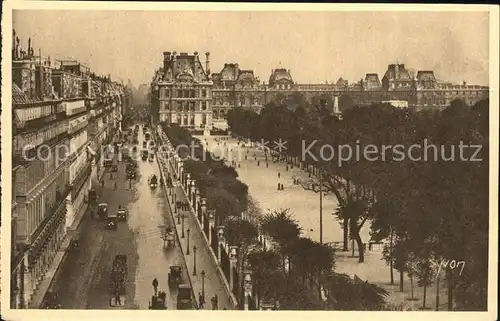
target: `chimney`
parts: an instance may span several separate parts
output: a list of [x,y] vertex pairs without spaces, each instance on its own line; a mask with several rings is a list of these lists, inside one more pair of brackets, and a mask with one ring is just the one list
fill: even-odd
[[208,52],[205,53],[206,59],[206,71],[207,75],[210,75],[210,53]]
[[176,74],[176,69],[177,65],[176,62],[177,58],[176,60],[177,53],[175,50],[172,54],[172,76],[175,80],[175,76],[177,73]]
[[167,71],[168,69],[168,65],[170,61],[170,57],[171,53],[169,52],[163,52],[163,58],[164,56],[163,63],[163,80],[166,80]]
[[397,63],[394,68],[395,68],[394,71],[395,69],[394,73],[395,71],[395,79],[399,79],[399,66]]

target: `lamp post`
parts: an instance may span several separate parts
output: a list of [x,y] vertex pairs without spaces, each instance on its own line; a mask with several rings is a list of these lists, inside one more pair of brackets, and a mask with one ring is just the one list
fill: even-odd
[[193,246],[194,261],[193,272],[193,276],[196,276],[197,275],[196,270],[196,255],[197,247],[195,246]]
[[204,285],[205,271],[203,270],[201,271],[202,283],[202,297],[204,297],[205,296]]
[[185,216],[183,213],[181,216],[182,227],[182,231],[181,238],[185,238],[184,227],[184,222]]
[[188,228],[186,232],[187,232],[187,253],[185,254],[189,255],[190,253],[190,229]]

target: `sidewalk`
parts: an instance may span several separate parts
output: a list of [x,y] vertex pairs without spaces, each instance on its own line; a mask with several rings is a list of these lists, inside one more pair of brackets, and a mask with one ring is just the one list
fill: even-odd
[[[211,256],[210,249],[206,240],[201,231],[194,213],[191,211],[179,211],[185,215],[184,224],[184,238],[182,238],[182,219],[181,224],[177,224],[178,220],[177,215],[179,212],[175,214],[173,212],[172,196],[168,198],[168,192],[166,192],[172,215],[174,219],[177,234],[179,243],[176,246],[180,244],[182,253],[185,259],[187,270],[191,283],[195,298],[199,305],[198,298],[204,286],[205,298],[205,304],[204,309],[211,310],[211,297],[216,294],[218,298],[218,309],[222,311],[225,307],[228,311],[235,309],[234,305],[228,294],[227,285],[221,276],[222,272],[216,262]],[[186,195],[180,186],[172,188],[177,201],[187,201]],[[197,247],[196,256],[196,275],[193,275],[194,271],[194,257],[193,246]],[[187,254],[188,248],[187,244],[188,240],[187,229],[190,229],[189,244],[189,255]],[[201,271],[205,271],[204,283],[201,276]]]

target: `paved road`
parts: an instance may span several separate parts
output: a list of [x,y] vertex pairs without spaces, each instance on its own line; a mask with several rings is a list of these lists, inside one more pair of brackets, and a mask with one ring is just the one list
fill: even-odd
[[[168,205],[160,189],[150,190],[147,181],[152,173],[159,174],[156,162],[138,160],[139,166],[137,179],[129,190],[129,182],[125,180],[125,164],[119,164],[119,170],[111,179],[108,173],[104,174],[105,184],[104,188],[97,188],[99,202],[107,202],[110,211],[116,211],[120,203],[128,209],[129,217],[127,222],[119,222],[117,231],[103,230],[104,222],[88,218],[84,223],[80,250],[69,254],[62,268],[62,272],[55,284],[55,290],[61,300],[64,309],[117,309],[109,307],[108,285],[113,258],[117,254],[127,254],[128,266],[128,277],[124,309],[147,309],[153,290],[151,283],[154,277],[159,280],[159,290],[170,294],[167,298],[168,309],[175,309],[177,289],[167,290],[167,278],[170,265],[183,264],[181,253],[177,247],[164,249],[161,237],[164,226],[171,224]],[[139,142],[142,146],[143,138],[142,131],[139,135]],[[117,190],[114,189],[114,182],[117,182]],[[189,277],[184,273],[186,283]]]

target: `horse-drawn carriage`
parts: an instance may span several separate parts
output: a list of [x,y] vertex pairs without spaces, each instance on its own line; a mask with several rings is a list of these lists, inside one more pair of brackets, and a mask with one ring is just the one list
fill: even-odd
[[167,227],[165,231],[164,239],[166,243],[167,247],[174,246],[175,246],[175,234],[174,230],[170,227]]

